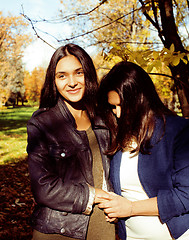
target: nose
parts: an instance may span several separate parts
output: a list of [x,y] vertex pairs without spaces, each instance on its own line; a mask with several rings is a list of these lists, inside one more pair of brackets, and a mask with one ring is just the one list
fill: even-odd
[[68,85],[69,87],[74,88],[76,85],[77,87],[77,81],[74,76],[70,76],[68,80]]

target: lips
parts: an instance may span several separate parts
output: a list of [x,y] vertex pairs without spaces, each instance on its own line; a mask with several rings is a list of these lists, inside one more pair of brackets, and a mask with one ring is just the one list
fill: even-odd
[[79,89],[67,90],[67,92],[71,94],[75,94],[79,92],[81,89],[82,88],[77,88]]

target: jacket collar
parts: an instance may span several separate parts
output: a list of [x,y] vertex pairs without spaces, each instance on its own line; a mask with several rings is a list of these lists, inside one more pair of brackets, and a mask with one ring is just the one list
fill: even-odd
[[108,129],[106,125],[105,126],[105,122],[102,120],[103,119],[98,116],[96,116],[94,120],[94,124],[93,128],[96,129],[101,128]]
[[63,99],[64,98],[59,97],[57,104],[59,108],[61,113],[66,120],[75,127],[76,127],[76,125],[75,120],[73,116],[66,105]]

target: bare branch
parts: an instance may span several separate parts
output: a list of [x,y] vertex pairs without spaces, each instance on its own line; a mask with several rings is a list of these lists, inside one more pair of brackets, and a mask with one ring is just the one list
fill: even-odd
[[93,12],[106,2],[107,2],[107,0],[103,0],[100,4],[95,7],[87,12],[82,13],[78,13],[66,16],[63,18],[60,19],[62,20],[66,19],[66,21],[68,21],[80,16],[83,16],[91,14]]
[[[95,7],[88,11],[89,12],[77,13],[68,15],[64,17],[62,17],[59,19],[55,19],[51,20],[47,19],[35,20],[31,20],[31,21],[36,23],[41,22],[56,23],[60,23],[67,22],[71,20],[77,18],[75,17],[85,16],[90,14],[96,10],[102,5],[106,2],[107,2],[107,0],[103,0],[102,2]],[[22,13],[21,13],[22,15],[24,14]]]
[[116,22],[117,22],[123,18],[124,18],[129,15],[136,11],[139,11],[141,8],[137,9],[136,9],[132,11],[127,14],[125,14],[114,20],[110,22],[99,27],[86,32],[72,37],[60,40],[58,40],[58,42],[69,41],[77,38],[82,37],[86,35],[90,34],[97,31],[110,25]]
[[57,49],[54,47],[42,38],[39,36],[34,26],[32,21],[29,17],[24,14],[24,10],[23,13],[21,15],[29,21],[31,25],[33,30],[34,30],[34,32],[37,37],[38,38],[44,42],[44,43],[48,45],[54,49]]
[[[70,41],[71,40],[76,39],[97,31],[110,25],[114,23],[119,21],[121,19],[131,14],[135,11],[139,11],[141,8],[137,9],[136,9],[127,14],[125,14],[118,18],[110,22],[99,27],[86,32],[72,37],[60,40],[59,40],[53,36],[57,41],[58,42]],[[39,36],[37,32],[35,27],[34,26],[32,19],[31,19],[26,15],[24,14],[24,10],[23,13],[20,14],[29,21],[31,25],[33,30],[34,30],[36,36],[44,42],[53,48],[55,47],[52,46],[42,38]],[[45,33],[49,35],[51,34],[47,33]]]

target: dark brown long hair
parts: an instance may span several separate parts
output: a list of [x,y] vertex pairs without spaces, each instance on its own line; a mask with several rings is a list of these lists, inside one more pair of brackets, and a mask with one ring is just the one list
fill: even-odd
[[[139,66],[130,62],[124,61],[115,65],[105,77],[101,80],[98,96],[98,107],[102,116],[111,130],[112,142],[109,152],[109,154],[114,154],[118,150],[123,150],[128,146],[133,138],[136,140],[138,146],[134,151],[138,150],[144,153],[150,153],[149,149],[152,147],[150,142],[155,126],[155,118],[159,116],[164,122],[165,127],[165,115],[174,115],[161,101],[155,89],[155,87],[149,75]],[[116,91],[120,97],[121,115],[119,119],[116,119],[110,108],[108,101],[108,91]]]
[[47,69],[45,80],[41,93],[40,104],[40,108],[45,107],[51,107],[55,106],[60,95],[56,87],[55,82],[55,72],[57,64],[59,60],[66,56],[71,55],[75,56],[78,59],[82,66],[84,72],[85,82],[85,91],[84,96],[82,100],[88,112],[91,119],[94,117],[95,110],[96,104],[96,95],[98,86],[97,77],[96,71],[92,60],[90,56],[88,55],[86,51],[77,45],[73,44],[67,44],[67,45],[59,47],[55,52],[52,57],[50,61],[49,65]]

